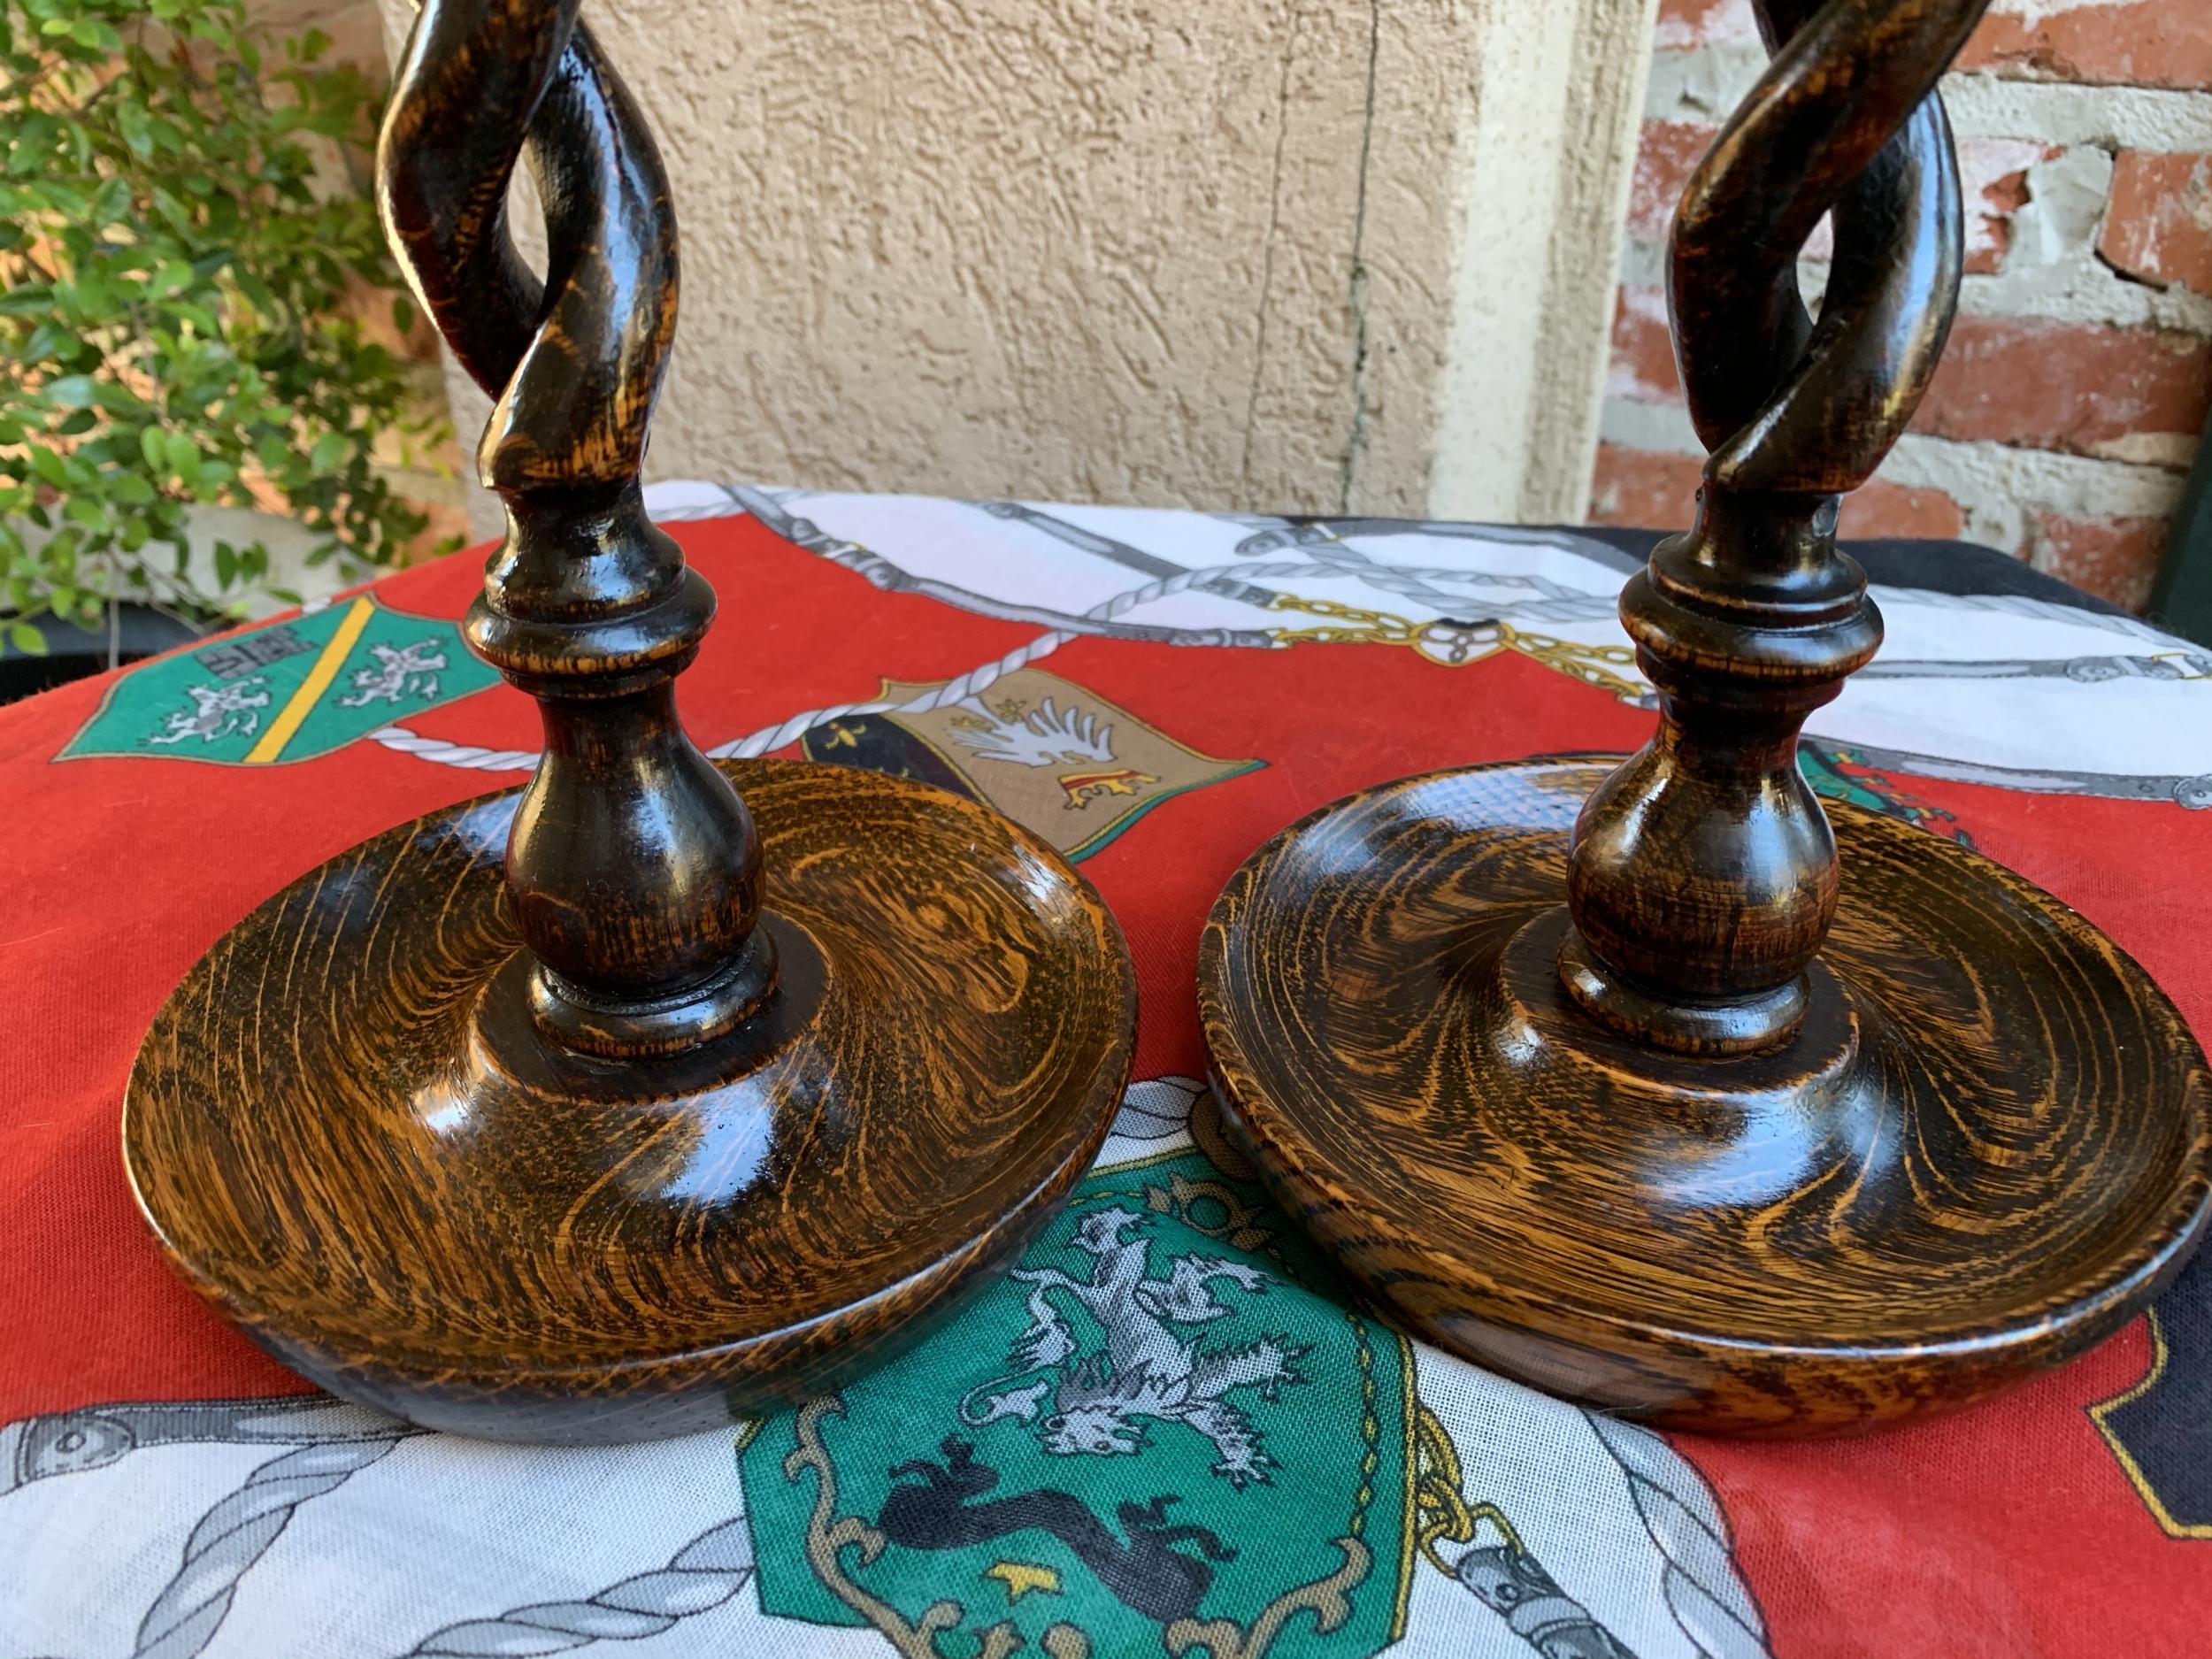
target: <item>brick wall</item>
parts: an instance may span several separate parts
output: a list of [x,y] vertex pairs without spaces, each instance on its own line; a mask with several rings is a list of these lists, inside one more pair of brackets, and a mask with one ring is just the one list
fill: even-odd
[[[1968,535],[2131,608],[2146,600],[2212,395],[2212,0],[1996,0],[1942,88],[1958,140],[1968,215],[1968,255],[1959,315],[1945,358],[1915,422],[1873,481],[1845,503],[1845,534]],[[1680,188],[1724,117],[1765,62],[1747,0],[1661,0],[1647,116],[1632,203],[1591,513],[1596,522],[1663,526],[1686,523],[1702,457],[1680,403],[1663,301],[1664,237]],[[1808,288],[1816,292],[1826,254],[1825,227],[1806,254]]]

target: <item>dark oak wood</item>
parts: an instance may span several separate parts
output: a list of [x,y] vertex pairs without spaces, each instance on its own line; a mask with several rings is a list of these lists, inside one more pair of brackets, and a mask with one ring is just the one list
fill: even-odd
[[[1623,592],[1620,614],[1662,703],[1655,739],[1594,791],[1575,837],[1567,893],[1575,924],[1562,966],[1568,988],[1595,1017],[1650,1042],[1690,1053],[1745,1052],[1786,1041],[1805,1010],[1806,972],[1835,911],[1837,857],[1826,821],[1795,760],[1801,726],[1878,647],[1882,627],[1860,568],[1833,546],[1839,496],[1865,481],[1910,418],[1948,336],[1962,260],[1962,213],[1954,152],[1934,84],[1979,17],[1982,0],[1772,0],[1759,11],[1767,36],[1788,41],[1686,186],[1671,240],[1669,290],[1686,397],[1709,457],[1693,530],[1661,544]],[[1833,211],[1837,250],[1816,332],[1800,296],[1796,254],[1823,215]]]
[[1909,826],[1850,806],[1832,807],[1844,854],[1844,895],[1792,1044],[1723,1059],[1673,1056],[1592,1022],[1556,979],[1571,826],[1609,758],[1532,760],[1382,785],[1310,816],[1270,841],[1234,878],[1212,912],[1201,949],[1201,1010],[1225,1119],[1279,1198],[1368,1289],[1419,1333],[1499,1372],[1617,1411],[1686,1428],[1785,1434],[1856,1431],[1982,1398],[2108,1334],[2175,1272],[2207,1225],[2212,1079],[2171,1003],[2116,946],[2065,906],[1986,859]]
[[[1801,727],[1878,648],[1882,627],[1859,567],[1833,543],[1839,497],[1867,479],[1909,419],[1939,356],[1955,306],[1962,235],[1955,158],[1935,84],[1983,10],[1978,0],[1756,0],[1773,61],[1686,186],[1670,246],[1670,298],[1688,406],[1709,453],[1693,528],[1661,544],[1624,591],[1620,614],[1661,705],[1653,741],[1617,765],[1535,762],[1386,786],[1341,801],[1273,841],[1234,877],[1207,926],[1199,1002],[1225,1114],[1272,1186],[1375,1294],[1437,1341],[1535,1385],[1681,1426],[1770,1434],[1841,1432],[1969,1402],[2082,1348],[2142,1305],[2204,1231],[2211,1142],[2203,1055],[2157,988],[2108,941],[2046,894],[1948,843],[1853,810],[1838,813],[1846,852],[1796,763]],[[1797,251],[1830,213],[1837,248],[1816,325],[1799,296]]]
[[1092,890],[1042,841],[971,801],[875,772],[768,760],[721,764],[752,802],[772,876],[764,926],[779,942],[780,985],[730,1038],[660,1060],[611,1062],[544,1041],[528,1011],[529,964],[500,865],[517,794],[470,802],[380,835],[287,887],[230,931],[173,994],[141,1050],[125,1105],[125,1156],[141,1205],[187,1279],[280,1359],[334,1392],[434,1427],[513,1440],[607,1440],[703,1429],[830,1387],[894,1356],[1027,1245],[1095,1155],[1128,1077],[1135,981],[1117,927]]
[[[505,502],[509,526],[465,625],[471,645],[541,706],[545,754],[517,813],[507,859],[520,929],[536,960],[530,1002],[543,1029],[565,1045],[610,1056],[667,1052],[733,1027],[774,980],[772,936],[755,933],[763,878],[758,839],[740,796],[682,733],[672,680],[691,663],[716,609],[712,591],[645,514],[637,480],[677,319],[678,243],[665,173],[648,127],[569,0],[436,0],[424,8],[400,66],[379,143],[378,197],[394,248],[414,289],[470,373],[497,402],[478,452],[483,479]],[[516,254],[504,218],[508,180],[526,157],[545,206],[552,270],[541,285]]]
[[[666,179],[644,123],[567,0],[430,0],[408,45],[379,148],[379,199],[402,266],[461,361],[497,401],[479,458],[509,518],[465,626],[472,648],[540,706],[545,753],[527,787],[396,828],[311,873],[234,927],[180,986],[142,1046],[126,1101],[125,1160],[143,1213],[182,1274],[273,1354],[334,1392],[433,1426],[509,1439],[611,1440],[691,1431],[830,1387],[896,1352],[1025,1247],[1098,1149],[1127,1080],[1134,1038],[1134,976],[1120,932],[1084,879],[1045,844],[971,801],[866,772],[769,761],[712,764],[682,731],[673,690],[713,618],[713,594],[645,514],[637,477],[676,319],[677,248]],[[551,257],[541,285],[514,252],[503,214],[512,170],[527,157],[545,204]]]

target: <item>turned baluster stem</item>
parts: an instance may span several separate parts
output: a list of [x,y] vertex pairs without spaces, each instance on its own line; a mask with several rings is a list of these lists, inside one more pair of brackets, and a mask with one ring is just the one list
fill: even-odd
[[[572,1048],[614,1056],[678,1050],[732,1028],[772,986],[775,959],[766,933],[756,932],[762,887],[761,847],[749,815],[733,787],[684,733],[676,713],[674,677],[691,663],[714,611],[712,594],[664,533],[649,524],[634,481],[608,497],[518,490],[511,497],[511,529],[465,626],[473,649],[538,703],[545,741],[541,761],[517,808],[505,864],[517,926],[535,961],[530,1002],[540,1028]],[[593,569],[626,572],[614,595],[589,591]]]
[[[674,1052],[729,1031],[773,987],[774,953],[757,923],[762,889],[761,844],[733,787],[682,732],[672,681],[693,660],[715,611],[712,592],[646,515],[637,479],[675,325],[679,259],[666,176],[646,125],[567,0],[442,0],[412,35],[379,147],[379,201],[403,269],[459,360],[497,401],[479,450],[482,479],[505,503],[509,526],[465,626],[472,648],[540,705],[545,753],[516,810],[505,864],[514,921],[534,959],[528,998],[539,1030],[569,1048],[613,1058]],[[516,255],[504,219],[508,184],[526,156],[546,208],[549,271],[541,284]]]
[[[1609,1025],[1663,1049],[1694,1054],[1751,1053],[1788,1041],[1807,1010],[1811,966],[1837,908],[1838,871],[1830,826],[1795,760],[1801,726],[1879,647],[1882,628],[1861,569],[1834,547],[1838,500],[1869,477],[1912,415],[1942,349],[1956,303],[1963,234],[1955,157],[1935,82],[1980,17],[1982,0],[1755,0],[1774,62],[1702,159],[1686,188],[1670,241],[1669,295],[1678,363],[1694,423],[1710,452],[1693,529],[1663,543],[1624,591],[1620,613],[1662,709],[1655,737],[1592,794],[1573,832],[1567,887],[1572,927],[1559,954],[1560,981],[1582,1009]],[[1822,217],[1833,214],[1836,251],[1816,325],[1800,295],[1796,257]]]
[[1806,1010],[1808,969],[1835,914],[1839,874],[1831,826],[1796,762],[1797,738],[1807,716],[1838,695],[1845,678],[1875,653],[1882,626],[1856,564],[1832,549],[1835,499],[1740,495],[1709,483],[1693,531],[1663,544],[1623,593],[1621,614],[1662,705],[1655,737],[1594,792],[1578,818],[1570,852],[1568,898],[1575,925],[1562,951],[1562,982],[1586,1010],[1607,1023],[1671,1050],[1736,1053],[1770,1046],[1793,1033]]

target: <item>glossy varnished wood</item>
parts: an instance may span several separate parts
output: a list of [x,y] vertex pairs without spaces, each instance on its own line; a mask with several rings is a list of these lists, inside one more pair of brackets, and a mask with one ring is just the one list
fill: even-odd
[[[1865,482],[1909,421],[1938,363],[1957,301],[1962,228],[1955,159],[1936,85],[1985,0],[1753,0],[1772,60],[1686,184],[1669,247],[1669,300],[1688,407],[1709,454],[1692,528],[1661,543],[1622,592],[1620,616],[1660,707],[1653,740],[1617,765],[1539,761],[1389,785],[1338,803],[1273,841],[1234,877],[1208,925],[1199,999],[1225,1110],[1269,1181],[1372,1292],[1447,1347],[1542,1387],[1676,1425],[1769,1434],[1847,1432],[1970,1402],[2083,1348],[2142,1306],[2199,1240],[2207,1218],[2208,1102],[2203,1055],[2162,995],[2112,944],[2055,900],[1987,861],[1881,818],[1844,808],[1833,827],[1796,764],[1802,726],[1879,647],[1882,624],[1859,566],[1834,545],[1839,496]],[[1796,257],[1821,219],[1832,216],[1836,249],[1816,324],[1801,296]]]
[[125,1155],[141,1204],[172,1259],[202,1293],[284,1362],[338,1393],[434,1427],[526,1440],[617,1440],[703,1428],[830,1386],[888,1358],[1026,1244],[1095,1153],[1129,1073],[1135,983],[1118,931],[1089,887],[1042,842],[970,801],[878,773],[765,760],[722,764],[752,803],[771,872],[764,927],[779,943],[780,982],[768,1001],[731,1036],[670,1058],[616,1063],[564,1051],[528,1015],[528,967],[500,865],[517,795],[490,796],[390,831],[302,879],[229,932],[173,995],[140,1053],[126,1102]]
[[2201,1055],[2166,997],[2107,939],[2065,906],[1985,858],[1906,825],[1849,806],[1832,808],[1845,872],[1839,908],[1791,1042],[1743,1057],[1671,1056],[1590,1020],[1555,976],[1571,827],[1609,761],[1536,760],[1416,779],[1355,795],[1284,831],[1240,871],[1212,910],[1201,951],[1201,1009],[1224,1115],[1279,1196],[1377,1298],[1422,1334],[1517,1379],[1671,1425],[1762,1434],[1849,1432],[1980,1399],[2111,1332],[2175,1271],[2206,1225],[2212,1094]]
[[[472,648],[539,703],[545,752],[515,817],[506,858],[518,926],[533,955],[529,1004],[541,1028],[567,1046],[613,1057],[667,1053],[731,1029],[759,1002],[776,975],[773,937],[754,932],[763,878],[759,841],[742,800],[682,731],[673,680],[692,661],[715,613],[715,595],[646,514],[637,480],[677,322],[679,243],[666,174],[644,119],[579,17],[579,0],[426,0],[403,58],[379,142],[378,200],[393,248],[414,290],[495,406],[478,452],[481,478],[504,503],[509,526],[465,625]],[[540,187],[551,257],[541,283],[515,251],[506,220],[509,180],[526,160]]]
[[[1795,763],[1800,729],[1879,647],[1882,624],[1859,566],[1833,545],[1839,496],[1865,482],[1910,419],[1947,338],[1963,255],[1957,169],[1936,82],[1981,13],[1980,0],[1763,0],[1755,9],[1776,58],[1686,184],[1670,240],[1668,289],[1686,399],[1709,457],[1692,529],[1661,544],[1622,592],[1621,618],[1662,705],[1655,739],[1598,786],[1575,833],[1567,884],[1575,929],[1566,941],[1562,982],[1593,1017],[1655,1046],[1688,1053],[1747,1052],[1786,1041],[1806,1011],[1807,972],[1834,911],[1836,852],[1825,818]],[[1816,329],[1800,293],[1797,250],[1831,213],[1837,249]]]
[[[714,594],[646,514],[637,479],[676,321],[679,253],[667,181],[649,129],[569,0],[426,0],[399,68],[379,149],[378,198],[399,263],[463,365],[495,401],[478,459],[509,520],[465,626],[472,648],[538,703],[545,750],[528,787],[394,829],[311,873],[237,926],[184,980],[144,1042],[126,1102],[125,1156],[142,1210],[180,1271],[276,1356],[338,1393],[433,1426],[511,1439],[613,1440],[699,1429],[835,1385],[910,1343],[1047,1221],[1101,1142],[1129,1074],[1134,979],[1121,935],[1086,882],[1044,845],[973,802],[869,772],[773,762],[710,764],[683,730],[674,691],[715,614]],[[544,204],[549,251],[541,283],[515,252],[504,216],[513,172],[526,158]]]

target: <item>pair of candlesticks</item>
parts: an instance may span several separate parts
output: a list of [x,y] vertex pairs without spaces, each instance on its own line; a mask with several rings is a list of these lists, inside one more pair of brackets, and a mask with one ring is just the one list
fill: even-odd
[[[1935,83],[1979,15],[1982,0],[1763,0],[1775,59],[1688,184],[1673,231],[1671,292],[1684,387],[1710,455],[1694,529],[1660,545],[1620,604],[1661,710],[1655,739],[1628,759],[1549,758],[1438,773],[1360,792],[1286,828],[1238,871],[1206,922],[1197,988],[1222,1120],[1279,1200],[1382,1308],[1420,1335],[1534,1386],[1673,1425],[1768,1434],[1857,1430],[1980,1399],[2115,1330],[2175,1273],[2207,1224],[2212,1101],[2203,1056],[2168,1000],[2116,947],[2059,902],[1977,854],[1852,806],[1826,818],[1796,767],[1798,731],[1880,641],[1862,572],[1833,546],[1837,499],[1865,480],[1912,413],[1949,328],[1962,247],[1958,179]],[[126,1101],[126,1160],[143,1211],[184,1276],[280,1359],[338,1393],[436,1427],[514,1439],[617,1440],[703,1428],[826,1390],[912,1342],[1034,1240],[1100,1148],[1129,1076],[1137,998],[1125,944],[1095,894],[1057,854],[985,807],[902,779],[772,759],[710,764],[681,732],[672,691],[710,623],[712,595],[644,513],[637,474],[674,324],[676,250],[665,179],[646,127],[567,0],[428,0],[409,46],[380,145],[379,192],[396,250],[460,362],[499,399],[480,457],[511,520],[465,626],[472,646],[541,708],[545,753],[531,784],[395,828],[311,873],[240,922],[186,978],[145,1040]],[[552,256],[542,284],[514,253],[503,203],[525,153],[541,180]],[[1798,296],[1795,251],[1831,212],[1838,250],[1816,326]]]

